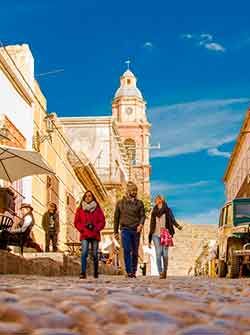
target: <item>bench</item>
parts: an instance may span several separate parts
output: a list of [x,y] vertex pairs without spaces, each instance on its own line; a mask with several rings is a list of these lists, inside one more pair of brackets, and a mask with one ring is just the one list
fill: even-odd
[[10,231],[6,230],[2,230],[2,232],[0,234],[0,249],[7,249],[7,246],[16,246],[20,247],[20,252],[22,256],[23,254],[23,252],[24,246],[28,246],[30,239],[30,234],[32,227],[33,226],[29,227],[28,227],[25,232],[11,233]]

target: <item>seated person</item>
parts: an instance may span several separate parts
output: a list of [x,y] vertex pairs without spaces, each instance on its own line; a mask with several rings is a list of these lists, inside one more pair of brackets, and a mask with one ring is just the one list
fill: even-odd
[[[33,210],[32,206],[29,204],[23,203],[20,208],[22,213],[22,218],[15,229],[14,228],[11,232],[7,231],[2,231],[0,234],[0,248],[3,249],[7,249],[7,245],[12,243],[18,241],[21,235],[19,234],[24,234],[27,229],[31,229],[34,225],[34,221]],[[34,248],[34,249],[39,252],[43,252],[40,246],[33,240],[31,236],[28,236],[24,246],[27,247]]]

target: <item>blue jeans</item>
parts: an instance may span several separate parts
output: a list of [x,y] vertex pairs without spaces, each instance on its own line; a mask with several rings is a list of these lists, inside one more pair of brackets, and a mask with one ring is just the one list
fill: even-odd
[[140,235],[141,234],[136,231],[123,229],[121,232],[122,245],[124,252],[124,259],[126,271],[128,274],[133,273],[135,274],[137,270],[138,260],[138,252],[140,239]]
[[162,261],[163,258],[164,272],[168,271],[167,270],[168,258],[168,247],[160,245],[160,237],[157,235],[153,235],[152,237],[154,244],[156,253],[156,257],[158,272],[161,273],[163,272]]
[[94,239],[85,239],[81,241],[82,245],[81,259],[82,273],[86,273],[87,264],[87,260],[89,249],[89,244],[91,244],[92,251],[93,255],[94,265],[94,271],[96,275],[98,272],[98,249],[99,241]]

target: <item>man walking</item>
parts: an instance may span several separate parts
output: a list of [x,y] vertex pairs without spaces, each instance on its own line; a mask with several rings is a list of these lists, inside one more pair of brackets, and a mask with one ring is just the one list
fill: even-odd
[[138,252],[140,240],[140,234],[142,230],[144,224],[145,218],[145,212],[144,205],[142,201],[137,199],[137,194],[138,190],[136,185],[132,182],[128,182],[126,196],[121,200],[117,202],[115,210],[114,219],[114,234],[116,239],[119,239],[119,228],[120,226],[122,244],[124,252],[124,259],[126,271],[129,278],[135,278],[137,269],[138,261]]
[[52,241],[53,251],[54,252],[58,251],[57,245],[59,229],[59,216],[57,212],[57,207],[55,203],[51,202],[48,206],[48,211],[43,215],[42,222],[42,226],[45,232],[45,239],[46,249],[45,247],[46,252],[49,252],[50,248],[50,241]]

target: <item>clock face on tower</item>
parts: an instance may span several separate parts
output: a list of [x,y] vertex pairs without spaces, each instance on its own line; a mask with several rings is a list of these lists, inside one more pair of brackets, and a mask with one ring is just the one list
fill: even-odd
[[131,107],[127,107],[126,109],[126,113],[127,115],[131,115],[133,113],[133,109]]

